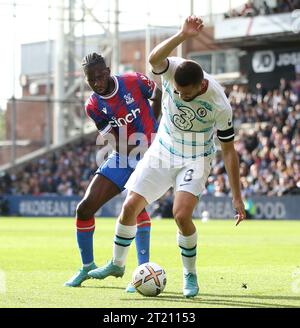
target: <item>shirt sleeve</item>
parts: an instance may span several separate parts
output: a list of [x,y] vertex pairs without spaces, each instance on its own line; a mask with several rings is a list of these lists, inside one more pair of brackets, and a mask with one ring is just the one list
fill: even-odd
[[150,79],[145,75],[140,73],[137,73],[138,84],[141,91],[143,95],[146,99],[151,99],[154,93],[154,91],[156,87],[156,83]]
[[168,57],[167,60],[168,64],[164,71],[158,72],[156,72],[152,71],[153,74],[157,75],[161,75],[163,80],[170,80],[174,77],[176,69],[184,60],[183,58],[177,57]]
[[110,132],[112,128],[111,124],[110,124],[105,116],[98,109],[95,99],[91,96],[88,100],[85,105],[85,110],[87,115],[95,124],[101,136],[104,136]]
[[229,142],[233,140],[234,140],[234,130],[232,120],[232,111],[231,107],[227,107],[226,109],[223,109],[219,111],[216,115],[216,121],[217,135],[218,139],[222,142]]

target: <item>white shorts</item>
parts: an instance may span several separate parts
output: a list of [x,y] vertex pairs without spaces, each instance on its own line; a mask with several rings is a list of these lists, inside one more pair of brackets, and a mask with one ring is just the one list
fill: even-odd
[[144,197],[149,205],[150,204],[164,195],[170,187],[173,187],[175,192],[178,191],[186,191],[198,197],[201,195],[205,187],[207,179],[210,173],[212,157],[203,157],[199,160],[187,163],[180,167],[170,167],[166,168],[160,167],[154,167],[150,164],[153,160],[153,156],[146,153],[143,159],[139,163],[124,187],[130,191],[133,191]]

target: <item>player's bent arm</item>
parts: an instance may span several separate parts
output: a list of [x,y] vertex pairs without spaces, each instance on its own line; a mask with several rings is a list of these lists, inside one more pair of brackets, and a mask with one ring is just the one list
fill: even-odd
[[113,150],[122,154],[127,155],[136,147],[136,145],[130,146],[129,144],[124,150],[124,147],[120,147],[119,136],[118,134],[110,124],[104,119],[96,117],[97,118],[96,120],[94,115],[91,115],[92,111],[92,108],[87,108],[86,106],[86,110],[88,117],[93,120],[99,132],[99,135],[97,139],[97,144],[100,148],[101,149],[105,147],[109,144],[112,148]]
[[157,86],[156,85],[152,98],[150,99],[152,103],[151,106],[155,117],[157,121],[161,113],[161,103],[162,93],[159,87]]
[[125,144],[120,144],[120,139],[118,133],[113,129],[111,129],[110,132],[103,136],[102,135],[104,147],[105,146],[108,144],[113,148],[113,150],[123,155],[124,155],[128,156],[133,149],[137,147],[137,145],[128,145],[127,142],[125,146]]
[[234,140],[226,142],[220,142],[223,155],[223,158],[230,185],[232,193],[233,199],[233,205],[237,212],[245,217],[244,205],[242,199],[241,194],[240,181],[239,164],[239,160],[234,145]]
[[148,59],[154,73],[160,74],[163,72],[167,70],[169,64],[167,58],[174,49],[183,42],[186,38],[182,33],[180,30],[179,32],[157,45],[151,52]]
[[151,52],[148,59],[154,73],[160,73],[160,74],[168,68],[168,62],[167,58],[175,48],[187,39],[191,37],[195,37],[199,34],[203,27],[203,21],[198,17],[194,16],[190,16],[186,18],[186,19],[180,30],[175,34],[166,40],[157,45]]
[[106,133],[100,132],[98,137],[97,138],[97,146],[101,147],[99,148],[101,149],[107,146],[108,145],[110,145],[113,150],[117,151],[118,143],[118,136],[116,132],[113,128],[109,128],[111,129],[107,132]]

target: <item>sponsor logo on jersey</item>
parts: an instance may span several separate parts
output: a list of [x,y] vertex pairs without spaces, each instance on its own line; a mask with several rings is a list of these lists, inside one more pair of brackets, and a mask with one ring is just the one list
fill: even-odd
[[101,110],[106,114],[107,114],[107,109],[105,107]]
[[111,121],[109,121],[110,125],[113,127],[119,127],[129,124],[127,123],[132,123],[137,117],[140,112],[140,108],[138,108],[131,110],[125,117],[115,118],[117,117],[112,117]]

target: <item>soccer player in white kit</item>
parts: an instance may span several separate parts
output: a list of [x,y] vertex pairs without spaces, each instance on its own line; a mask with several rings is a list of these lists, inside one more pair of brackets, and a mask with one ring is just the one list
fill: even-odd
[[196,268],[197,231],[192,219],[193,211],[205,186],[211,167],[211,162],[216,151],[213,137],[215,127],[220,143],[233,197],[233,206],[238,214],[237,224],[246,217],[240,190],[239,162],[234,146],[234,132],[232,120],[232,110],[221,86],[195,62],[176,57],[168,57],[173,50],[186,39],[197,36],[203,28],[203,23],[201,19],[195,16],[189,16],[185,21],[180,31],[154,48],[149,57],[153,73],[161,75],[163,88],[162,107],[162,116],[157,134],[154,141],[128,181],[126,187],[129,191],[116,225],[114,242],[113,259],[106,266],[93,270],[88,273],[92,278],[103,279],[108,276],[123,277],[126,259],[130,245],[136,234],[136,217],[144,207],[161,197],[170,187],[174,187],[174,197],[173,214],[178,227],[177,242],[180,248],[183,266],[183,293],[185,297],[195,297],[199,291]]

